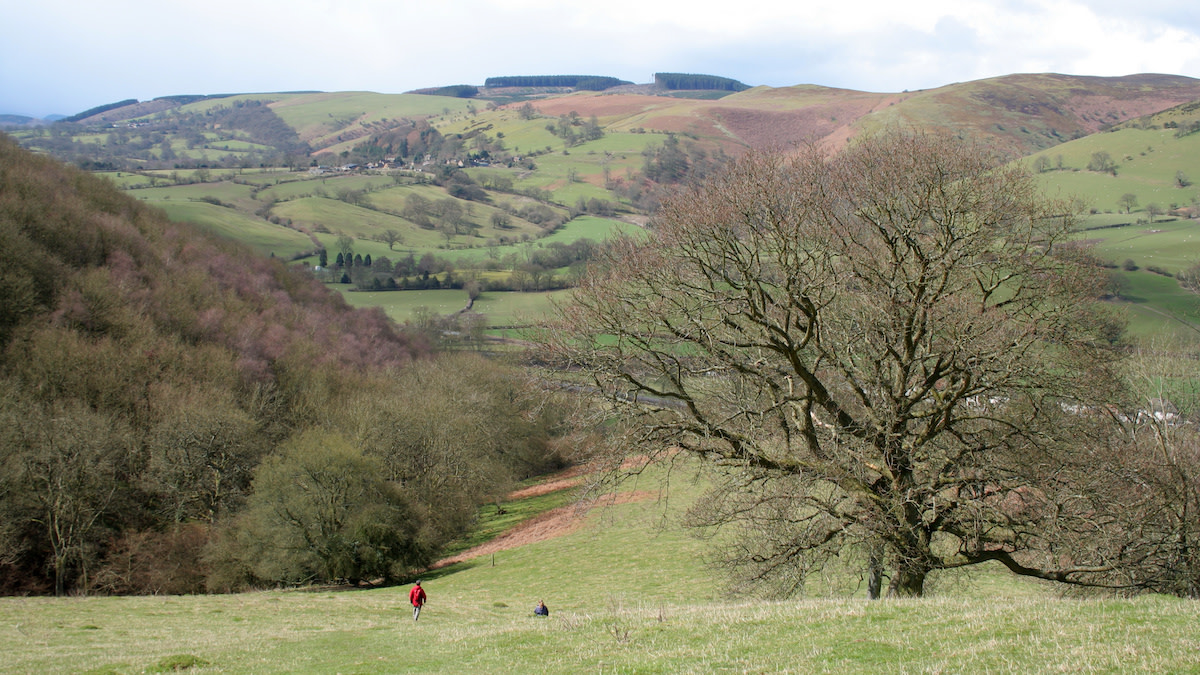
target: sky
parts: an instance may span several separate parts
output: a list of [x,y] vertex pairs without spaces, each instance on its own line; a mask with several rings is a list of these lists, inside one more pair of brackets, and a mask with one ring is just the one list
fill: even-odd
[[1195,0],[860,0],[725,0],[205,0],[197,3],[174,0],[0,0],[4,28],[0,46],[0,114],[69,115],[115,101],[185,94],[253,93],[307,90],[400,93],[414,89],[455,84],[481,85],[490,76],[567,74],[610,76],[639,83],[652,81],[654,72],[703,73],[733,78],[750,85],[786,86],[812,84],[876,92],[915,90],[1015,73],[1053,72],[1076,75],[1113,76],[1152,72],[1200,77],[1200,3]]

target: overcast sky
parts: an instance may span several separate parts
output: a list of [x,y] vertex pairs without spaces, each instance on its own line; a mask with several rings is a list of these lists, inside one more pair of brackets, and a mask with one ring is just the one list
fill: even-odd
[[878,92],[900,92],[1013,73],[1044,72],[1105,76],[1150,72],[1200,77],[1200,2],[1193,0],[885,0],[830,1],[586,0],[171,0],[0,0],[5,29],[0,44],[0,112],[36,116],[77,113],[95,106],[131,98],[146,100],[166,95],[321,90],[364,90],[389,93],[449,84],[481,84],[490,75],[587,74],[649,83],[654,72],[704,73],[730,77],[752,85],[816,84]]

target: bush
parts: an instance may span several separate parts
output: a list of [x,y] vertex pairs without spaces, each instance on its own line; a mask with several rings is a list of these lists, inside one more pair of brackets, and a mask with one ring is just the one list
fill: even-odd
[[201,593],[206,590],[205,581],[210,571],[202,555],[209,540],[209,528],[200,524],[189,524],[168,532],[129,532],[120,537],[114,545],[105,565],[97,574],[94,590],[114,594],[131,594],[172,595]]
[[280,453],[264,461],[258,469],[247,511],[236,526],[232,553],[258,581],[280,584],[351,582],[381,578],[386,582],[404,575],[408,569],[428,563],[429,549],[422,540],[425,518],[396,484],[385,481],[383,465],[377,458],[367,457],[345,437],[327,432],[307,432],[285,444]]

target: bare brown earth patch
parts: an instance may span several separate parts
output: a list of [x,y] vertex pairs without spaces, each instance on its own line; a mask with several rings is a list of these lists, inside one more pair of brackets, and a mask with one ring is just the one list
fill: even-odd
[[[546,512],[524,522],[487,542],[456,555],[438,561],[432,567],[437,568],[537,542],[566,535],[576,531],[584,526],[587,514],[587,508],[572,504]],[[601,496],[596,502],[606,506],[644,501],[656,498],[657,493],[646,491],[636,491]]]
[[582,476],[584,472],[584,466],[570,468],[552,476],[547,480],[538,484],[516,490],[507,495],[506,500],[511,501],[538,496],[561,490],[579,486],[582,482]]
[[609,95],[599,95],[587,93],[571,95],[530,102],[543,115],[559,116],[574,111],[584,118],[594,115],[598,117],[617,116],[624,117],[648,110],[677,104],[677,100],[654,96],[621,94]]

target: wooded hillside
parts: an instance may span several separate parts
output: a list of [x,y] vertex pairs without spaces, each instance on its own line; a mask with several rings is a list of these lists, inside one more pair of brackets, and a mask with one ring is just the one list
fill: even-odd
[[430,560],[442,544],[469,525],[477,504],[518,479],[557,461],[551,446],[560,420],[504,368],[475,358],[435,356],[422,338],[399,331],[381,312],[354,310],[306,273],[166,219],[162,213],[120,193],[105,180],[29,153],[6,137],[0,139],[0,593],[93,591],[174,593],[313,581],[397,578]]

